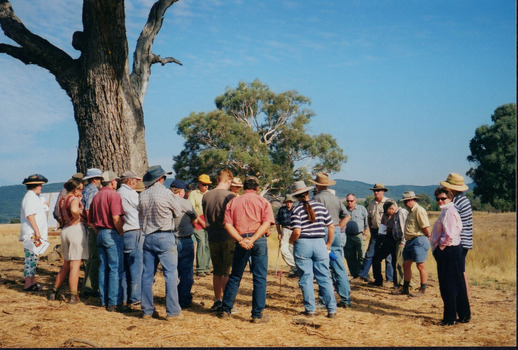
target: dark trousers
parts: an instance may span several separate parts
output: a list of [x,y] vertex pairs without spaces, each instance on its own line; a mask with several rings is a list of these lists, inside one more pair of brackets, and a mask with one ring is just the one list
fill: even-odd
[[[387,263],[391,263],[392,270],[395,272],[396,270],[397,256],[396,254],[397,242],[393,239],[392,235],[386,234],[388,235],[378,235],[376,243],[375,251],[372,262],[373,274],[374,279],[376,284],[381,286],[383,283],[383,279],[381,269],[381,262],[385,259]],[[397,281],[397,273],[393,273],[392,277],[395,285],[396,285],[401,281]],[[386,258],[390,256],[390,258]]]
[[433,254],[437,264],[439,283],[441,295],[444,305],[443,322],[451,322],[456,321],[458,315],[458,319],[471,319],[470,308],[464,277],[461,267],[461,260],[462,248],[459,244],[458,246],[447,246],[443,251],[438,247],[434,250]]

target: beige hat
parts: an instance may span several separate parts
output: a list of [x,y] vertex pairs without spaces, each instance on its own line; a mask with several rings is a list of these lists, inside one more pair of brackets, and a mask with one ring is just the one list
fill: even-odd
[[294,199],[292,195],[288,194],[287,194],[284,201],[285,203],[290,201],[293,202],[294,202]]
[[310,180],[308,181],[317,185],[324,186],[332,186],[336,184],[336,181],[330,179],[328,174],[324,172],[321,172],[317,173],[315,180]]
[[409,200],[414,199],[418,199],[420,198],[415,195],[414,191],[405,191],[402,195],[402,199],[398,200],[401,202],[402,200],[403,202]]
[[140,193],[146,189],[142,180],[138,180],[137,185],[135,189],[136,192]]
[[450,173],[445,181],[440,182],[440,185],[455,191],[463,192],[469,189],[467,185],[464,184],[464,178],[460,175],[456,173]]
[[72,178],[80,180],[83,180],[84,175],[82,175],[84,174],[79,172],[74,174],[70,177]]
[[382,191],[387,192],[390,190],[384,186],[384,185],[380,183],[376,183],[373,188],[371,188],[369,189],[373,191],[378,190],[384,190]]
[[234,177],[231,183],[231,186],[239,187],[243,187],[243,184],[240,178],[238,177]]
[[128,170],[129,171],[125,171],[121,176],[121,179],[133,179],[142,180],[142,178],[140,177],[132,171]]
[[115,172],[111,171],[106,171],[102,173],[103,182],[108,183],[106,182],[110,182],[114,180],[118,180],[119,178]]
[[296,196],[303,193],[307,192],[314,188],[314,186],[309,187],[308,188],[304,182],[304,181],[301,180],[296,182],[291,186],[291,192],[292,190],[291,196]]

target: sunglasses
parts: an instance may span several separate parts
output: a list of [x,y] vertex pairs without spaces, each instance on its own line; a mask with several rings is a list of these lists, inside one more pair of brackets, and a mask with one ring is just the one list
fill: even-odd
[[347,200],[347,202],[354,202],[356,200]]
[[448,199],[448,197],[436,197],[436,201],[444,201]]

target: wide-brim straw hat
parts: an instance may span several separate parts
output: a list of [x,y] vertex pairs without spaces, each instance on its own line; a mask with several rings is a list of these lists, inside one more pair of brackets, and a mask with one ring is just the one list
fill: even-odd
[[414,191],[405,191],[402,195],[402,199],[398,200],[401,202],[402,202],[413,199],[418,199],[420,198],[415,195]]
[[106,183],[111,182],[115,180],[119,180],[120,179],[118,175],[113,171],[109,170],[102,173],[103,183]]
[[454,173],[450,173],[445,181],[440,182],[440,185],[455,191],[463,192],[469,189],[469,188],[464,182],[464,178],[460,174]]
[[34,174],[29,176],[23,180],[22,184],[26,185],[43,184],[47,183],[48,181],[48,179],[42,175],[40,174]]
[[166,172],[160,165],[156,165],[148,168],[142,180],[145,186],[148,187],[150,186],[163,176],[166,175],[170,175],[173,173],[171,172]]
[[371,188],[369,189],[373,191],[378,190],[383,190],[384,192],[388,192],[389,190],[389,189],[385,187],[382,183],[376,183],[373,188]]
[[303,180],[302,180],[295,182],[291,187],[291,192],[292,190],[291,196],[296,196],[303,193],[308,192],[314,188],[314,186],[309,187],[307,186],[306,185]]
[[318,173],[317,174],[315,180],[309,180],[309,182],[313,183],[320,186],[332,186],[336,184],[336,181],[330,179],[328,174],[324,172],[320,172]]
[[83,180],[87,180],[93,178],[102,178],[102,173],[100,169],[94,168],[89,168],[91,169],[87,169],[86,175],[83,178]]

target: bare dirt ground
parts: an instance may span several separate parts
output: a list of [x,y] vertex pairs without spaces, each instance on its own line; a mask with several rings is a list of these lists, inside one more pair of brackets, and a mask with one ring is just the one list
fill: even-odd
[[[250,324],[252,282],[250,273],[245,273],[236,301],[238,312],[229,319],[221,320],[208,310],[212,304],[212,276],[196,277],[193,289],[195,306],[183,312],[185,317],[182,321],[165,322],[164,286],[162,274],[157,272],[155,287],[155,303],[161,319],[142,320],[141,312],[125,313],[110,313],[100,307],[97,298],[83,299],[84,304],[70,305],[63,301],[47,301],[45,292],[23,292],[23,257],[2,256],[0,260],[0,347],[77,347],[81,346],[112,347],[323,347],[435,346],[516,346],[516,291],[472,286],[470,292],[472,319],[470,323],[447,327],[438,326],[443,310],[437,281],[431,278],[426,297],[418,298],[390,294],[390,288],[371,287],[364,284],[351,284],[352,309],[338,309],[337,319],[327,319],[323,310],[310,320],[299,314],[303,310],[301,293],[296,279],[276,276],[270,258],[270,271],[268,281],[266,314],[271,318],[267,324]],[[38,264],[37,280],[49,289],[62,263],[51,264],[44,260]],[[278,251],[270,248],[270,257],[275,257]],[[414,275],[414,286],[418,283]]]

